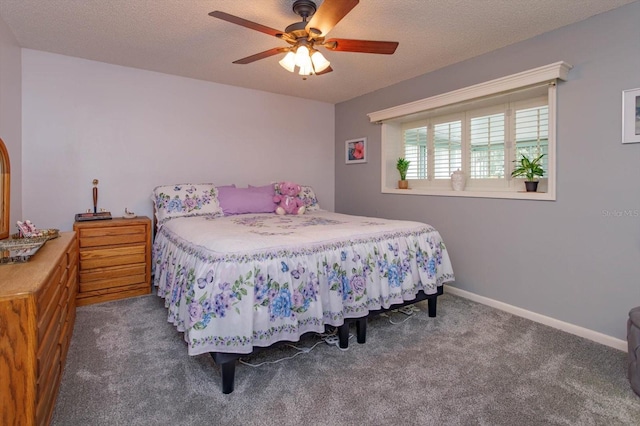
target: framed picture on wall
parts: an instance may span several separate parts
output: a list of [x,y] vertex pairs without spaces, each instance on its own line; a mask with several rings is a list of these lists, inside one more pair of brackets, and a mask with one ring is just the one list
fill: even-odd
[[367,162],[367,137],[355,139],[345,141],[345,146],[346,164],[350,164],[365,163]]
[[623,90],[622,109],[622,143],[636,143],[640,142],[640,88]]

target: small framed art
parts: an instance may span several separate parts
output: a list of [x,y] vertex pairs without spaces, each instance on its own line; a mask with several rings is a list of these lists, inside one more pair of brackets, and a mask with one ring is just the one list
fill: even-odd
[[362,138],[349,140],[345,141],[345,160],[347,164],[367,163],[367,137]]
[[622,107],[622,143],[636,143],[640,142],[640,88],[637,88],[623,91]]

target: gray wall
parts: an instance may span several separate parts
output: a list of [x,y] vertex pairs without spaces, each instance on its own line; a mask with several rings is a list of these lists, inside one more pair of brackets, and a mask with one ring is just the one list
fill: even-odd
[[[336,105],[336,212],[423,221],[435,226],[443,236],[452,260],[458,288],[617,338],[626,339],[626,320],[629,309],[640,304],[640,144],[621,144],[621,91],[640,87],[640,3],[636,2],[624,7],[507,47]],[[557,177],[557,201],[512,200],[384,194],[380,193],[380,125],[368,123],[368,113],[435,95],[562,60],[574,66],[567,81],[558,86]],[[344,140],[368,136],[369,163],[344,165]]]

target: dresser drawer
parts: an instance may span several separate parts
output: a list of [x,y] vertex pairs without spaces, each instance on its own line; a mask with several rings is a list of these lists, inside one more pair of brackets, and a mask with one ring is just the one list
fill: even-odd
[[42,286],[38,292],[37,297],[37,302],[41,313],[42,311],[50,301],[57,287],[59,287],[60,277],[61,274],[59,265],[56,265],[52,270],[51,274],[48,278],[45,285]]
[[[66,315],[65,320],[62,326],[61,331],[59,344],[61,352],[61,357],[62,363],[66,360],[66,356],[71,342],[72,333],[75,319],[75,300],[71,301]],[[65,366],[61,366],[62,369]]]
[[141,243],[146,242],[146,225],[133,225],[131,226],[119,226],[79,229],[79,244],[80,248],[91,247],[109,246],[122,244]]
[[55,350],[51,355],[51,358],[45,366],[44,364],[45,369],[39,372],[37,383],[37,392],[38,398],[41,398],[44,394],[48,393],[49,389],[55,384],[54,380],[60,369],[61,364],[60,361],[60,347],[56,345]]
[[133,245],[131,246],[125,246],[109,248],[83,249],[80,253],[80,267],[81,271],[90,269],[106,267],[127,265],[146,262],[147,253],[145,245]]
[[65,267],[65,268],[60,270],[63,272],[61,272],[59,280],[59,285],[66,288],[69,275],[69,270]]
[[57,320],[56,316],[62,290],[61,285],[57,284],[52,286],[52,291],[49,299],[42,302],[46,305],[39,307],[38,320],[37,319],[38,329],[38,341],[43,341],[45,332],[51,327],[52,322]]
[[59,346],[61,327],[62,326],[61,321],[62,308],[58,305],[55,311],[55,315],[40,342],[37,353],[37,366],[38,376],[41,376],[49,367]]
[[52,367],[47,375],[37,382],[37,388],[36,425],[46,425],[48,424],[54,409],[57,390],[61,377],[61,371],[60,352],[59,349],[56,353],[56,358],[52,364]]
[[67,286],[69,290],[69,296],[71,302],[75,297],[78,290],[78,271],[77,269],[73,269],[70,274],[69,279]]
[[69,270],[73,270],[77,269],[78,261],[78,252],[75,246],[72,250],[71,248],[67,253],[68,262],[67,267]]

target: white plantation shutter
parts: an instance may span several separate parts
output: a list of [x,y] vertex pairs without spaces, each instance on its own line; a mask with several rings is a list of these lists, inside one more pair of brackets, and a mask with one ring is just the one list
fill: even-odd
[[549,124],[548,105],[534,107],[516,110],[515,115],[515,159],[520,159],[523,154],[531,159],[535,158],[541,154],[545,154],[541,164],[545,172],[545,176],[548,169],[548,130]]
[[413,128],[405,129],[404,132],[405,159],[411,162],[407,174],[407,179],[427,179],[427,126]]
[[496,114],[471,118],[470,123],[470,164],[469,177],[473,179],[504,178],[505,152],[505,113],[498,113]]
[[462,168],[462,122],[459,120],[455,121],[435,124],[433,133],[434,143],[434,154],[433,177],[436,179],[449,179],[452,173],[457,170]]

